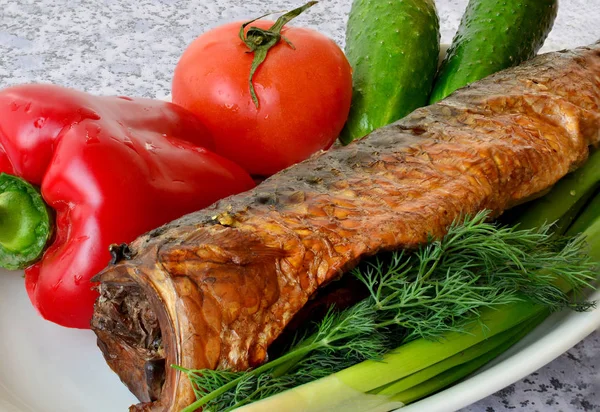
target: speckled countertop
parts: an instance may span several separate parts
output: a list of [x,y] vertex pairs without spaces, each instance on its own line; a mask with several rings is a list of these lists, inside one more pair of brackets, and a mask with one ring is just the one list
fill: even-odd
[[[117,0],[0,0],[0,86],[31,82],[49,82],[81,89],[100,94],[117,94],[163,98],[169,95],[172,70],[185,47],[200,33],[223,22],[257,16],[273,10],[284,10],[301,2],[286,0],[257,1],[195,0],[143,0],[139,1]],[[471,412],[518,411],[600,411],[600,332],[596,332],[568,352],[539,371],[466,409]],[[561,0],[559,16],[544,49],[564,48],[587,44],[600,39],[600,0]],[[295,23],[311,26],[329,35],[342,46],[344,41],[344,29],[351,0],[322,0],[320,5],[298,19]],[[437,0],[442,26],[442,42],[450,42],[468,0]]]

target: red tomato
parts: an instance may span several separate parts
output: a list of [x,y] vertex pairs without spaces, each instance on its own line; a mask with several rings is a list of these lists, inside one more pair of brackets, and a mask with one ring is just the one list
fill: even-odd
[[[218,27],[198,37],[185,51],[175,70],[172,88],[173,101],[195,113],[210,130],[215,139],[217,153],[234,161],[254,175],[269,175],[305,159],[319,150],[329,148],[338,136],[348,116],[352,91],[352,71],[344,53],[332,40],[313,30],[295,27],[284,27],[282,33],[296,48],[290,47],[283,39],[270,50],[265,61],[255,73],[253,81],[259,102],[259,109],[252,101],[248,80],[254,53],[248,53],[249,49],[238,36],[242,21]],[[250,25],[268,30],[274,23],[269,21],[259,21]]]

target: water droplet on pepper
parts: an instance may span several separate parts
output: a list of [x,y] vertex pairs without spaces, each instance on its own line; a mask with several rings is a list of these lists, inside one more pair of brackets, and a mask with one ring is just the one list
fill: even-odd
[[46,119],[42,117],[40,117],[34,121],[34,127],[40,129],[42,128],[45,123]]

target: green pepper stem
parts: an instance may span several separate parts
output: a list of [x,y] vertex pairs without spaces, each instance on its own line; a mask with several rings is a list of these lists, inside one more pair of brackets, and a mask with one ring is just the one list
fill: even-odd
[[[259,103],[253,83],[253,78],[255,73],[259,67],[265,60],[270,49],[277,44],[282,38],[281,31],[286,24],[309,8],[316,4],[318,1],[311,1],[303,6],[290,11],[278,18],[274,25],[267,30],[256,27],[250,27],[247,33],[244,34],[246,27],[256,21],[269,15],[268,14],[242,24],[239,35],[240,39],[247,45],[250,51],[254,53],[254,57],[249,75],[249,86],[252,99],[257,109],[259,108]],[[293,49],[296,49],[291,42],[284,37],[285,42]]]
[[40,256],[50,236],[50,220],[47,208],[40,193],[28,183],[17,177],[5,174],[0,174],[0,266],[9,269],[19,269],[27,267]]

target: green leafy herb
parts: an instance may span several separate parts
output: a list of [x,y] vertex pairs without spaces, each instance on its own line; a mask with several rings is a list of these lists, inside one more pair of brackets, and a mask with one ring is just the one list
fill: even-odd
[[452,225],[443,239],[435,240],[413,252],[404,251],[375,256],[351,272],[368,288],[369,297],[350,308],[339,312],[331,310],[323,320],[297,337],[285,354],[255,369],[244,372],[181,369],[191,380],[198,400],[183,411],[192,411],[200,407],[207,411],[227,411],[334,373],[366,359],[377,359],[386,352],[416,338],[436,339],[446,332],[464,332],[479,320],[481,310],[524,301],[541,304],[553,311],[566,307],[584,311],[591,303],[572,300],[557,284],[566,283],[576,291],[586,286],[594,277],[594,266],[585,255],[585,244],[581,237],[569,238],[553,235],[548,225],[538,229],[519,230],[513,227],[503,227],[486,221],[488,214],[483,212]]
[[435,338],[445,332],[464,330],[465,322],[472,322],[480,308],[504,305],[525,299],[542,304],[554,311],[569,307],[576,310],[589,310],[590,303],[573,299],[562,291],[556,282],[568,282],[575,291],[587,286],[589,281],[594,278],[593,265],[584,252],[585,243],[582,237],[571,238],[552,234],[550,225],[545,225],[539,229],[520,230],[514,227],[504,227],[485,222],[488,213],[480,213],[472,218],[451,226],[446,236],[441,240],[433,240],[413,254],[402,252],[392,253],[388,261],[378,257],[351,272],[367,285],[373,302],[379,313],[377,317],[380,326],[400,326],[407,331],[406,340],[422,337]]

